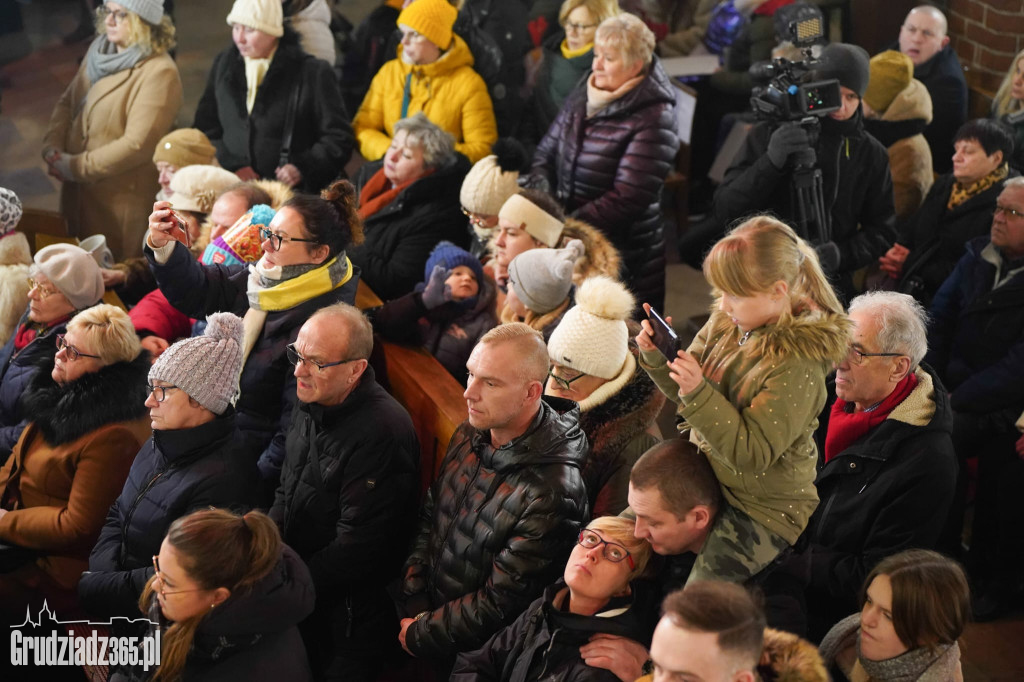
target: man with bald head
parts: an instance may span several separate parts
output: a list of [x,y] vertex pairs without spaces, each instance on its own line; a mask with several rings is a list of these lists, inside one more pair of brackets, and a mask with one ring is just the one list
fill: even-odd
[[398,641],[414,656],[433,660],[443,680],[447,678],[456,653],[479,648],[491,635],[510,623],[558,577],[588,515],[588,499],[581,471],[589,447],[579,424],[579,407],[572,401],[542,395],[548,372],[548,353],[541,334],[522,323],[501,325],[483,336],[467,361],[468,381],[464,394],[469,418],[456,431],[420,514],[420,524],[402,584],[402,606],[409,617],[403,619]]
[[925,85],[934,104],[932,121],[923,132],[932,154],[934,172],[941,174],[952,170],[953,139],[957,130],[967,120],[967,87],[962,67],[956,54],[950,45],[946,18],[940,10],[930,5],[921,5],[911,10],[905,19],[899,34],[899,51],[909,56],[915,65],[914,77]]

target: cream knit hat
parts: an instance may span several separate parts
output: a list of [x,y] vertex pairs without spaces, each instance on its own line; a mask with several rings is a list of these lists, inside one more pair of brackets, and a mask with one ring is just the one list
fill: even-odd
[[229,25],[238,24],[261,31],[267,34],[278,38],[283,36],[283,15],[282,4],[280,0],[236,0],[226,20]]
[[483,158],[474,165],[464,179],[460,193],[462,207],[471,212],[490,216],[497,215],[508,198],[518,193],[518,179],[522,168],[526,160],[526,152],[518,141],[512,138],[501,138],[492,147],[492,154]]
[[208,165],[190,165],[177,171],[171,180],[170,187],[172,193],[169,200],[173,208],[203,213],[209,213],[216,199],[229,188],[242,182],[240,178],[233,173],[222,168]]
[[517,194],[510,197],[502,206],[498,213],[500,219],[504,219],[521,226],[528,234],[550,247],[557,246],[564,228],[564,223],[546,212],[522,195]]
[[601,275],[588,278],[579,285],[576,294],[576,305],[568,310],[550,338],[548,345],[549,356],[552,361],[588,375],[610,380],[620,376],[627,362],[629,334],[626,323],[635,306],[635,299],[624,285],[606,276]]

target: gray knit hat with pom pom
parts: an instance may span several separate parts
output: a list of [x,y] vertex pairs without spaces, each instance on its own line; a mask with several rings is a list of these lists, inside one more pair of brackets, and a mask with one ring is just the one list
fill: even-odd
[[214,313],[207,318],[207,326],[203,335],[182,340],[172,345],[159,356],[149,372],[149,378],[167,382],[183,390],[201,405],[215,414],[223,414],[237,397],[239,378],[243,362],[242,356],[244,335],[242,318],[230,313]]
[[575,262],[586,252],[582,241],[573,239],[563,249],[539,248],[526,251],[516,256],[508,266],[509,285],[524,305],[535,313],[543,314],[555,309],[565,301],[569,294],[572,284],[572,278]]

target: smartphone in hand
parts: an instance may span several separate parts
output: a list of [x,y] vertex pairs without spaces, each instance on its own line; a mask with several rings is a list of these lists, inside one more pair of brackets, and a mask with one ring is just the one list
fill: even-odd
[[177,236],[172,233],[171,236],[178,241],[184,244],[187,248],[191,248],[191,238],[188,229],[187,224],[181,216],[173,209],[169,209],[170,211],[172,221],[180,232],[182,236]]
[[672,361],[676,359],[678,352],[681,348],[681,343],[678,336],[671,327],[654,308],[650,308],[648,318],[653,332],[652,342],[665,357],[667,361]]

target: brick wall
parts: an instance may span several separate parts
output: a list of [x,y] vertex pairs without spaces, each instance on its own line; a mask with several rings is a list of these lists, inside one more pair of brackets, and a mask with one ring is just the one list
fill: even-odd
[[1024,0],[949,0],[947,12],[951,42],[962,62],[968,69],[968,82],[974,86],[989,91],[996,90],[1012,63],[1014,56],[1024,48]]

